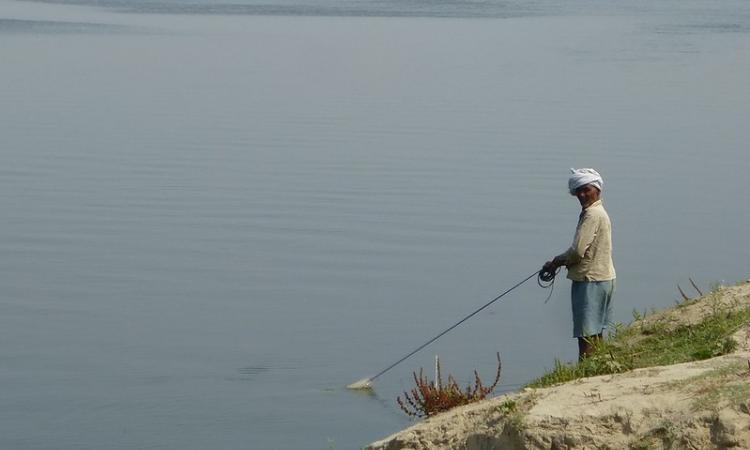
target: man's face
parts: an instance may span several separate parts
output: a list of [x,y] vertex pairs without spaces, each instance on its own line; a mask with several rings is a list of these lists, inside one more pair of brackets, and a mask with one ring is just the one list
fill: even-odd
[[578,199],[582,207],[582,208],[586,208],[595,202],[600,199],[600,192],[597,188],[590,184],[579,187],[575,192],[575,195]]

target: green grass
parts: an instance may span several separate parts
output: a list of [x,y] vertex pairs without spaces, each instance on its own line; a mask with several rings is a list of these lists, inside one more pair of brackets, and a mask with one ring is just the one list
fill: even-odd
[[[731,335],[746,323],[750,322],[750,308],[730,312],[729,308],[716,308],[698,324],[674,326],[663,320],[652,321],[647,326],[638,320],[630,326],[618,326],[613,334],[599,344],[594,354],[578,363],[566,363],[556,360],[552,369],[542,376],[528,384],[529,387],[543,387],[587,377],[624,372],[638,368],[667,365],[705,359],[730,353],[737,347]],[[640,315],[634,314],[635,319],[641,319]]]
[[534,394],[515,399],[508,399],[498,407],[498,411],[503,415],[506,426],[503,432],[509,432],[518,435],[522,434],[526,427],[525,418],[529,410],[536,403],[536,397]]
[[750,384],[746,383],[750,372],[748,363],[742,362],[737,362],[726,366],[717,368],[706,373],[673,383],[679,386],[690,386],[694,392],[692,396],[692,410],[697,411],[705,410],[717,412],[721,405],[727,404],[736,410],[747,409],[750,403]]

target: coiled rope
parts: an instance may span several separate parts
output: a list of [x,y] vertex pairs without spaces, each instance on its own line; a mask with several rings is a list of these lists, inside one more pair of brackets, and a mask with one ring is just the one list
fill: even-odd
[[554,284],[556,275],[560,272],[560,267],[555,268],[557,269],[551,270],[543,268],[539,271],[538,275],[537,280],[538,285],[544,289],[551,289],[544,303],[546,304],[550,299],[554,290]]

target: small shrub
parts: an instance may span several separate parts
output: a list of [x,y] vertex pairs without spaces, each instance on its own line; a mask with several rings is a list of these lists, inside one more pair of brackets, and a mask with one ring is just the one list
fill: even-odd
[[499,408],[502,413],[505,414],[510,414],[516,412],[518,408],[516,401],[512,400],[507,400],[501,404]]
[[475,379],[473,385],[471,383],[463,390],[451,375],[449,375],[447,384],[444,384],[438,371],[436,383],[424,377],[421,368],[418,375],[414,371],[413,376],[416,386],[408,392],[404,392],[404,398],[397,396],[397,402],[400,407],[407,415],[417,417],[431,416],[455,407],[482,400],[492,393],[500,380],[501,368],[499,352],[496,357],[498,365],[495,379],[492,385],[485,387],[476,370],[474,372]]

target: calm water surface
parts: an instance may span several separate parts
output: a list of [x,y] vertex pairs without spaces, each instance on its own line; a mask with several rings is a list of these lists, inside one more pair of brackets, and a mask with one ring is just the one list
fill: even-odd
[[550,298],[532,282],[377,380],[374,396],[348,392],[343,386],[382,369],[530,273],[569,244],[579,211],[565,189],[568,167],[594,166],[605,175],[605,202],[613,219],[618,286],[615,319],[628,323],[632,311],[667,306],[679,297],[675,284],[733,282],[750,276],[747,244],[750,88],[750,6],[745,2],[567,2],[380,2],[358,1],[236,3],[137,1],[32,3],[0,0],[0,209],[3,213],[0,253],[0,447],[18,449],[270,449],[357,448],[408,425],[393,398],[411,385],[411,371],[430,366],[438,353],[446,370],[467,383],[474,367],[490,379],[496,350],[504,359],[502,391],[515,389],[560,359],[575,359],[567,299],[568,283],[562,279]]

